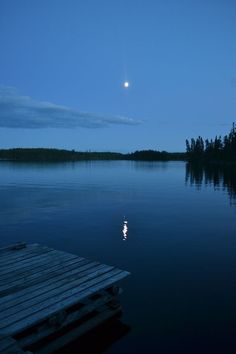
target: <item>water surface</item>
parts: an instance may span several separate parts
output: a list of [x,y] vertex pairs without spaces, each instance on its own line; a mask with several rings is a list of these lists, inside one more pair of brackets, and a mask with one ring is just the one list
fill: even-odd
[[[0,241],[1,245],[23,240],[27,242],[37,242],[105,263],[111,264],[131,272],[132,276],[123,282],[124,293],[121,298],[124,311],[122,321],[130,327],[130,332],[104,350],[107,354],[128,353],[235,353],[236,308],[235,304],[236,292],[236,236],[235,175],[231,172],[224,173],[191,167],[183,162],[153,162],[111,161],[109,162],[82,162],[63,164],[46,164],[0,163]],[[124,238],[124,220],[128,222],[128,231]]]

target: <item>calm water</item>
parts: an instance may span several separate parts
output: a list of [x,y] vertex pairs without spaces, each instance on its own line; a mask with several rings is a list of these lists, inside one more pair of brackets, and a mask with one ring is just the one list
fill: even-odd
[[[219,171],[194,168],[182,162],[157,163],[123,161],[125,162],[101,162],[66,164],[24,164],[0,163],[0,244],[2,245],[21,240],[40,243],[116,266],[131,272],[132,276],[123,282],[124,293],[121,298],[124,311],[122,322],[130,327],[130,331],[114,342],[104,351],[109,354],[126,353],[218,353],[227,354],[236,352],[236,209],[235,201],[236,189],[236,179],[232,171]],[[128,221],[128,232],[125,238],[122,231],[124,219]]]

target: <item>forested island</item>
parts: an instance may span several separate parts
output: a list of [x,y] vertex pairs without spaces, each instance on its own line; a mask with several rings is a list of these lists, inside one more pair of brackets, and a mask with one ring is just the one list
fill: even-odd
[[171,152],[152,150],[142,150],[131,153],[103,152],[84,152],[72,150],[49,148],[22,148],[0,149],[0,161],[25,161],[33,162],[42,161],[49,162],[53,161],[57,162],[70,161],[97,160],[123,160],[146,161],[183,161],[208,163],[213,162],[220,162],[236,163],[236,132],[235,125],[233,122],[233,126],[228,135],[226,135],[222,138],[221,136],[217,136],[213,139],[207,139],[205,140],[200,136],[195,139],[186,140],[186,153],[182,152]]
[[123,160],[158,161],[183,160],[187,159],[185,153],[169,153],[165,151],[145,150],[125,154],[113,152],[83,152],[72,150],[57,149],[45,148],[15,148],[11,149],[0,149],[0,161],[30,161],[28,162],[36,161],[34,162],[41,161],[56,161],[72,161],[95,160]]

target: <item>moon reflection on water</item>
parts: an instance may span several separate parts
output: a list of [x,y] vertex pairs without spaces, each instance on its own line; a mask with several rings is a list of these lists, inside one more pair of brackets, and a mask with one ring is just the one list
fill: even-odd
[[128,237],[128,222],[129,221],[125,220],[123,222],[123,227],[122,232],[123,236],[122,240],[123,238],[123,241],[126,241]]

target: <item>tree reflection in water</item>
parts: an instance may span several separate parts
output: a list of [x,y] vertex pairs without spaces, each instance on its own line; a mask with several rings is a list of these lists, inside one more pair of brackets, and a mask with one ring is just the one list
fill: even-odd
[[230,200],[231,204],[236,205],[236,165],[230,164],[226,165],[208,164],[192,163],[188,162],[186,165],[186,183],[191,185],[195,185],[197,188],[201,188],[202,185],[212,185],[216,189],[222,189],[227,190]]

